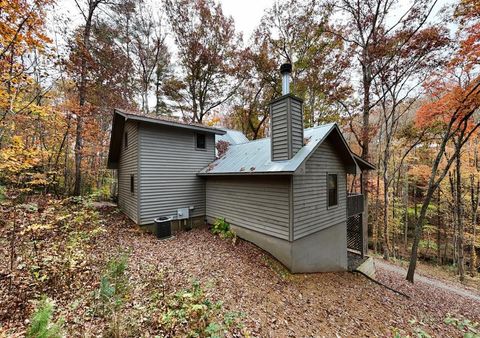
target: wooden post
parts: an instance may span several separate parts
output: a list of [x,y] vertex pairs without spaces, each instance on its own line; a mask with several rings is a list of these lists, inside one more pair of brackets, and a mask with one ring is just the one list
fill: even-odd
[[367,254],[368,250],[368,206],[366,202],[365,201],[365,189],[363,175],[363,171],[360,175],[361,189],[362,196],[364,200],[364,208],[362,214],[361,212],[362,232],[362,257]]

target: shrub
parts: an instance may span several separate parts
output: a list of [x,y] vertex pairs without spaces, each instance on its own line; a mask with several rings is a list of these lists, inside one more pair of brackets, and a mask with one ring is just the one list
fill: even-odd
[[52,320],[54,309],[53,303],[46,297],[44,295],[38,303],[35,311],[31,319],[31,323],[26,335],[29,338],[58,338],[62,337],[62,329],[63,321],[52,322]]
[[199,282],[195,281],[190,288],[176,293],[176,294],[167,298],[167,308],[166,312],[161,319],[161,325],[169,335],[175,336],[198,337],[217,337],[224,336],[225,332],[236,324],[237,329],[241,327],[241,323],[237,323],[237,318],[241,315],[231,312],[224,320],[220,317],[222,306],[221,302],[213,302],[207,298],[201,287]]
[[122,304],[128,290],[128,279],[125,273],[127,266],[128,256],[125,254],[119,254],[108,262],[106,270],[100,281],[100,286],[96,296],[97,300],[99,301],[101,313],[104,315],[118,311]]
[[230,230],[230,224],[224,219],[226,218],[218,218],[214,222],[211,230],[213,234],[218,234],[226,232]]
[[214,235],[217,234],[222,238],[232,238],[234,243],[235,243],[236,239],[236,235],[234,231],[230,229],[230,224],[224,219],[226,218],[219,218],[217,219],[216,219],[211,229],[211,231]]
[[478,322],[474,322],[468,319],[464,318],[457,318],[450,315],[449,314],[445,320],[446,324],[455,326],[458,330],[462,332],[464,338],[480,338],[479,325],[480,325]]
[[106,181],[101,187],[97,188],[93,188],[91,193],[89,196],[90,199],[96,201],[106,201],[111,200],[112,196],[111,187],[113,180],[114,179],[107,179]]
[[131,323],[127,325],[125,314],[123,313],[124,307],[124,302],[128,295],[129,283],[126,273],[128,259],[128,255],[124,253],[120,253],[108,262],[105,271],[100,280],[100,285],[98,290],[96,291],[95,296],[98,306],[99,314],[107,319],[106,326],[102,335],[104,337],[120,337],[129,336],[128,331],[132,331],[135,323]]

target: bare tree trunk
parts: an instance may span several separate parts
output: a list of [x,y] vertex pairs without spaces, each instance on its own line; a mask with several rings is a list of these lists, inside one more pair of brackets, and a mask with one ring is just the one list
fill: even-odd
[[406,254],[408,247],[408,192],[409,188],[408,175],[408,170],[405,170],[405,174],[404,203],[404,208],[405,212],[404,217],[404,250]]
[[[455,121],[455,115],[450,121],[446,132],[443,137],[435,159],[432,165],[432,171],[428,183],[428,188],[421,209],[419,218],[415,225],[414,242],[412,248],[412,253],[406,279],[413,283],[418,256],[418,247],[422,235],[424,223],[427,211],[434,193],[449,171],[454,161],[460,157],[460,151],[462,147],[477,130],[480,126],[478,122],[475,127],[467,132],[468,119],[476,109],[476,107],[470,111],[470,115],[464,116],[462,120],[462,125],[455,129],[451,129]],[[454,135],[458,135],[456,142],[455,151],[447,161],[444,167],[439,172],[439,167],[442,159],[444,156],[447,143],[452,139]],[[480,87],[480,83],[475,88]]]
[[[477,258],[475,245],[476,241],[476,237],[477,217],[477,212],[475,212],[474,217],[473,230],[472,234],[471,247],[471,251],[470,256],[471,254],[470,263],[470,273],[472,277],[475,277],[477,273],[476,268],[477,270]],[[478,201],[477,204],[478,206]]]
[[[374,246],[374,252],[378,254],[379,248],[379,238],[381,238],[380,217],[380,188],[380,184],[381,170],[380,172],[381,164],[381,159],[382,158],[378,157],[377,164],[376,186],[375,195],[375,217],[372,223],[372,231]],[[382,145],[382,139],[383,129],[382,131],[383,126],[381,124],[381,129],[378,138],[379,149]],[[364,184],[363,178],[361,184]],[[364,174],[362,172],[362,177]]]
[[[362,143],[361,145],[362,149],[361,157],[365,160],[369,161],[370,125],[370,108],[371,110],[370,93],[372,80],[370,67],[367,63],[362,66],[363,80],[363,100],[362,133],[361,137]],[[368,234],[369,196],[369,190],[368,186],[369,176],[369,171],[365,171],[362,175],[362,180],[364,204],[364,213],[365,217],[362,217],[362,232],[366,240],[366,234]],[[362,60],[369,60],[368,50],[363,48]],[[367,241],[364,240],[365,245]]]
[[309,126],[307,127],[314,127],[315,125],[315,116],[314,112],[315,108],[314,109],[315,104],[315,100],[316,96],[314,95],[309,95],[309,105],[310,111]]
[[456,198],[457,217],[458,225],[458,249],[459,255],[458,264],[459,262],[458,271],[460,276],[460,280],[464,281],[465,276],[464,247],[464,218],[462,189],[461,170],[461,156],[459,155],[456,159],[456,191],[457,189]]
[[[480,181],[475,182],[475,175],[471,173],[470,178],[470,188],[472,215],[472,237],[470,245],[471,245],[470,252],[470,273],[472,277],[476,275],[476,253],[475,249],[476,237],[476,232],[478,213],[478,198],[480,191]],[[475,167],[476,165],[476,159],[475,161]]]
[[75,144],[75,182],[73,194],[77,196],[81,194],[82,184],[82,177],[81,166],[83,157],[82,153],[83,147],[83,122],[84,107],[86,103],[87,73],[87,54],[90,48],[90,38],[94,11],[102,0],[88,0],[88,13],[85,19],[85,25],[83,35],[83,46],[81,46],[82,57],[81,62],[79,93],[79,111],[77,115],[76,141]]
[[160,67],[158,64],[156,69],[155,90],[155,96],[156,100],[155,107],[155,112],[156,116],[162,115],[161,114],[161,106],[162,102],[161,93],[161,74]]
[[[397,228],[396,227],[395,222],[391,223],[390,224],[391,239],[390,246],[390,256],[394,258],[395,259],[397,255],[396,251],[397,243],[397,236],[396,232]],[[392,203],[392,209],[391,207],[392,213],[392,220],[396,220],[395,203],[395,199],[396,201],[395,194],[395,189],[393,190],[391,199]]]
[[443,253],[442,262],[444,263],[448,261],[448,244],[447,246],[448,240],[448,235],[447,226],[444,226],[443,230],[444,240],[444,244]]
[[77,126],[76,130],[75,157],[75,181],[73,195],[81,195],[82,178],[81,167],[82,160],[83,138],[82,134],[83,132],[83,121],[81,116],[77,115]]
[[[480,191],[480,181],[475,182],[475,174],[471,174],[470,178],[471,182],[470,188],[471,190],[471,196],[472,218],[472,234],[470,254],[470,273],[473,278],[476,274],[477,260],[475,245],[476,245],[476,231],[478,219],[478,211]],[[478,164],[478,138],[474,138],[474,162],[473,164],[478,174],[479,167]]]
[[407,280],[413,283],[414,279],[414,275],[416,267],[418,256],[418,249],[420,240],[422,236],[423,228],[423,224],[425,220],[427,211],[434,192],[438,186],[436,185],[431,185],[427,191],[424,202],[421,207],[420,212],[416,225],[414,234],[414,238],[412,246],[412,252],[409,266],[407,274]]
[[[383,185],[384,189],[383,196],[384,203],[383,210],[383,239],[382,243],[383,253],[383,258],[388,261],[390,252],[389,251],[390,244],[389,241],[389,224],[388,220],[389,210],[389,196],[388,192],[389,188],[388,181],[389,180],[387,167],[384,167],[383,171]],[[384,160],[384,166],[387,165]]]
[[[375,218],[376,220],[372,222],[372,232],[373,238],[374,252],[378,254],[378,237],[379,239],[378,232],[378,227],[379,229],[378,222],[380,206],[380,194],[379,190],[380,184],[380,177],[379,173],[377,173],[376,184],[376,192],[375,213]],[[362,181],[361,185],[362,183],[363,185],[363,179]]]
[[453,203],[449,206],[451,207],[453,225],[452,246],[453,250],[452,255],[452,261],[456,266],[458,262],[458,257],[457,252],[458,244],[457,231],[459,222],[458,219],[459,215],[459,211],[457,201],[457,195],[458,193],[456,181],[457,177],[455,170],[452,174],[451,170],[448,174],[449,176],[449,181],[451,194]]
[[442,224],[440,208],[441,206],[441,196],[440,189],[438,189],[437,200],[437,264],[442,264],[441,257],[441,227],[442,229],[441,222]]
[[417,196],[417,183],[418,182],[414,181],[413,193],[414,197],[414,213],[415,221],[418,221],[418,208],[416,194]]
[[[396,211],[397,209],[396,204],[400,189],[399,184],[400,175],[394,175],[393,177],[392,206],[392,220],[396,220],[397,214]],[[397,247],[397,222],[395,221],[393,224],[392,238],[391,247],[391,255],[392,255],[395,260],[398,254],[398,253],[396,249]],[[395,166],[395,162],[394,160],[394,164]]]

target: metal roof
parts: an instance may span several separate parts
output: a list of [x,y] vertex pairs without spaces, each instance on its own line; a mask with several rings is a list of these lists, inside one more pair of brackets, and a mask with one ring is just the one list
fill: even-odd
[[147,122],[162,125],[183,128],[208,133],[212,133],[221,135],[226,134],[224,130],[219,129],[203,125],[199,123],[190,123],[184,122],[174,118],[170,118],[165,116],[151,117],[143,115],[139,113],[122,110],[115,108],[114,112],[122,116],[126,119],[128,119]]
[[362,171],[365,170],[374,170],[376,169],[375,165],[374,165],[367,161],[363,159],[359,156],[355,154],[353,154],[353,156],[358,165]]
[[215,143],[221,140],[225,141],[231,144],[232,145],[240,144],[249,142],[248,138],[240,131],[231,129],[223,128],[217,128],[223,130],[226,132],[224,135],[216,135],[215,139]]
[[[306,129],[305,128],[304,133],[305,144],[290,160],[280,161],[271,161],[271,153],[270,138],[266,138],[249,142],[230,146],[225,154],[200,171],[198,175],[202,176],[215,175],[230,175],[253,174],[292,174],[313,152],[333,130],[337,130],[341,137],[341,133],[336,123],[332,123]],[[347,144],[345,143],[346,148],[350,151]]]

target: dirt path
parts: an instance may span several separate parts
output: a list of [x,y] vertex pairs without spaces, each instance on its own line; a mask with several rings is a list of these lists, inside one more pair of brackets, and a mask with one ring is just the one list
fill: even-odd
[[[454,293],[461,296],[477,301],[480,301],[480,295],[471,289],[467,289],[459,285],[452,284],[441,281],[437,279],[432,278],[420,275],[417,272],[415,275],[415,282],[421,282],[448,292]],[[376,270],[381,269],[385,270],[402,275],[402,276],[406,276],[407,270],[403,268],[387,262],[381,259],[374,259]]]

